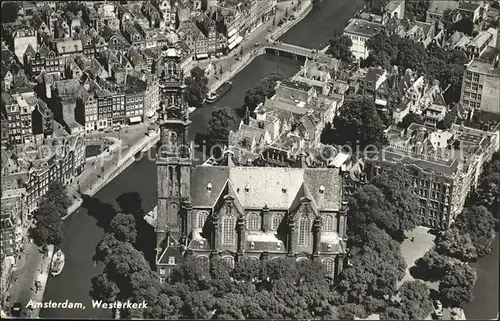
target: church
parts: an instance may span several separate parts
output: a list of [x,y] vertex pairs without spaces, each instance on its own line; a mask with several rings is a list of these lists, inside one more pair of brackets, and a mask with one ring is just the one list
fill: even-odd
[[168,277],[172,269],[187,256],[194,256],[204,268],[212,257],[217,256],[225,260],[232,266],[239,261],[248,259],[257,260],[269,260],[290,256],[299,260],[308,259],[320,261],[324,265],[329,276],[333,278],[341,272],[346,258],[347,235],[346,230],[347,201],[343,199],[342,176],[337,168],[250,167],[198,165],[193,167],[190,146],[188,139],[189,115],[183,97],[184,88],[179,57],[173,52],[167,52],[162,65],[160,86],[164,94],[159,112],[160,138],[157,149],[157,181],[158,203],[153,215],[156,235],[156,266],[162,282]]

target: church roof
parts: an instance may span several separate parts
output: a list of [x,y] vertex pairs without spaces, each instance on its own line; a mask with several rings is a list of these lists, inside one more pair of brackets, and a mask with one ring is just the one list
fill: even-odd
[[[217,201],[223,196],[227,181],[229,180],[232,188],[235,192],[233,197],[238,200],[243,208],[262,208],[266,205],[271,209],[278,209],[291,210],[292,205],[296,202],[297,197],[308,197],[319,210],[336,210],[340,208],[342,197],[342,184],[338,169],[328,168],[292,168],[258,167],[230,167],[208,166],[199,166],[193,169],[191,177],[191,199],[193,207],[214,207]],[[206,187],[211,183],[211,189]]]

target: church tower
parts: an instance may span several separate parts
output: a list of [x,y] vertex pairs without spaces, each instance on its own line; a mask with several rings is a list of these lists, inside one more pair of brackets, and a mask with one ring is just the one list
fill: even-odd
[[156,247],[156,265],[161,271],[170,270],[175,263],[175,258],[180,256],[179,244],[185,233],[186,216],[183,208],[189,203],[190,187],[191,158],[188,134],[189,116],[186,104],[184,100],[184,88],[180,53],[171,47],[164,54],[158,65],[157,71],[158,75],[161,95],[161,100],[159,112],[160,138],[157,148],[157,186],[158,196],[156,234],[157,238]]

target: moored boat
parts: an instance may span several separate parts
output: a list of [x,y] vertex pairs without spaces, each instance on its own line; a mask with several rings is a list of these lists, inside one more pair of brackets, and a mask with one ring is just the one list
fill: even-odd
[[50,270],[51,276],[55,276],[59,275],[62,271],[64,267],[65,263],[65,256],[61,249],[59,250],[53,255]]
[[231,88],[232,86],[232,82],[230,81],[226,81],[228,82],[225,82],[218,88],[213,92],[211,92],[207,95],[206,102],[210,104],[214,103],[227,93]]

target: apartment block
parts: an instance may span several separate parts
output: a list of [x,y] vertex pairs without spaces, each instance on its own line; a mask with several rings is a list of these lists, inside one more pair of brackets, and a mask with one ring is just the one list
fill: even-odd
[[388,131],[389,145],[382,150],[374,161],[370,162],[369,175],[373,177],[388,164],[408,167],[413,176],[414,186],[413,193],[417,194],[420,200],[420,211],[417,215],[421,216],[424,226],[446,230],[462,210],[469,192],[477,186],[479,177],[484,163],[490,160],[493,153],[499,150],[499,133],[498,128],[490,132],[454,125],[450,130],[444,131],[427,126],[413,123],[405,130],[395,128]]
[[500,114],[500,69],[498,65],[498,61],[494,63],[487,62],[477,58],[474,58],[467,66],[463,78],[461,94],[461,100],[464,106],[469,109],[473,113],[477,111],[484,111],[496,114]]

